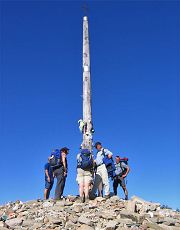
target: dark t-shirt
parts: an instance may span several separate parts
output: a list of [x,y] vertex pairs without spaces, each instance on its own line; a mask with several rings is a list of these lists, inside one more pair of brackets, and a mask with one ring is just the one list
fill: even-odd
[[[49,163],[46,163],[44,167],[44,170],[47,170],[51,181],[53,181],[54,180],[53,175],[53,173]],[[47,182],[47,177],[45,173],[45,179]]]

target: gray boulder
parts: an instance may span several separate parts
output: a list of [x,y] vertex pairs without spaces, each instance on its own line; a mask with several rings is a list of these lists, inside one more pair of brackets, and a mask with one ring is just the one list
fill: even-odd
[[22,223],[23,222],[22,218],[13,218],[15,219],[10,219],[5,221],[5,224],[9,225],[7,226],[14,228],[12,227],[20,226]]

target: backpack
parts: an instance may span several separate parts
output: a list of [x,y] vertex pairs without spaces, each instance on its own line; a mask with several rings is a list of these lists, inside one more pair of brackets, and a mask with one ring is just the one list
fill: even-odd
[[59,149],[57,149],[53,150],[53,152],[51,154],[51,158],[50,156],[49,161],[50,166],[52,169],[53,170],[54,170],[61,167],[62,165],[61,158],[61,154]]
[[103,157],[104,155],[103,162],[105,165],[108,173],[108,177],[113,179],[115,176],[115,168],[116,170],[114,162],[112,156],[110,159],[106,154],[105,156],[105,152],[103,148],[102,153]]
[[122,171],[122,175],[126,174],[127,170],[126,168],[122,167],[122,163],[126,163],[124,164],[128,165],[128,158],[124,157],[125,158],[120,159],[120,166]]
[[84,170],[87,170],[92,168],[93,166],[93,162],[91,152],[87,149],[82,149],[80,155],[81,160],[79,164],[80,168]]

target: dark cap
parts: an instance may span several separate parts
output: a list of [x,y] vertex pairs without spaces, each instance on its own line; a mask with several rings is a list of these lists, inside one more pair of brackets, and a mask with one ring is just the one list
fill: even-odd
[[96,142],[94,146],[96,149],[97,145],[102,145],[101,142]]
[[68,149],[70,148],[64,147],[60,149],[60,152],[65,152],[66,153],[70,150]]

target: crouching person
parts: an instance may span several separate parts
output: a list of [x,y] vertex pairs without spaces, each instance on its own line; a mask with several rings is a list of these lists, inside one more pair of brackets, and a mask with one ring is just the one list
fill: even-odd
[[93,158],[91,152],[87,149],[82,149],[80,154],[77,155],[77,176],[76,180],[79,186],[79,192],[80,198],[82,203],[89,200],[89,193],[93,178]]

